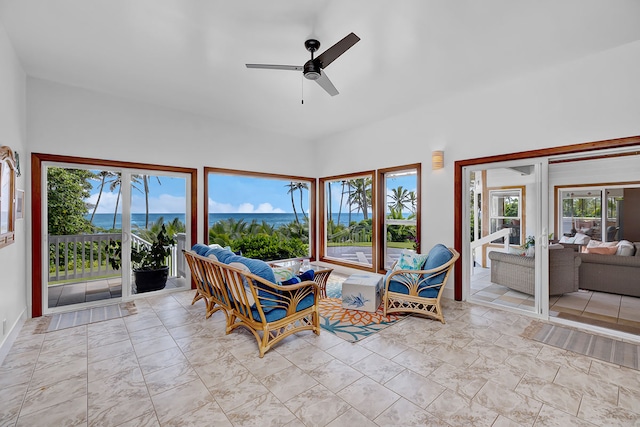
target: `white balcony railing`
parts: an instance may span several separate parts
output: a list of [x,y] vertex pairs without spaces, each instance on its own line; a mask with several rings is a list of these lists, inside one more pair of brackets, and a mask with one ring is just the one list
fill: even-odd
[[[122,233],[99,233],[97,234],[89,234],[49,236],[48,240],[49,248],[49,282],[83,280],[91,278],[98,278],[119,276],[121,272],[112,268],[109,261],[109,241],[121,241]],[[186,236],[183,232],[176,235],[177,245],[171,246],[171,253],[167,261],[170,268],[169,273],[171,277],[179,276],[186,277],[185,273],[186,269],[181,249],[186,245]],[[131,235],[131,243],[134,248],[150,247],[151,243],[144,240],[135,235]]]

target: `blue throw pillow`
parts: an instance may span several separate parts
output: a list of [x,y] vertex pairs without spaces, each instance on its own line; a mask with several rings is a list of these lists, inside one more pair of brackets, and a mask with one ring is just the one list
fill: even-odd
[[242,257],[231,253],[231,256],[222,262],[228,263],[235,262],[239,262],[247,266],[252,274],[256,275],[272,283],[276,283],[275,276],[272,269],[268,264],[263,261],[255,259]]
[[303,282],[306,281],[312,281],[315,273],[314,270],[309,270],[288,280],[284,281],[279,284],[283,285],[290,285]]

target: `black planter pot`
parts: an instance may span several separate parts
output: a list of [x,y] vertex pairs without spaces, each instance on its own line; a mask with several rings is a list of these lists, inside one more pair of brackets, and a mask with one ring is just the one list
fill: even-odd
[[137,293],[143,293],[163,289],[166,285],[166,283],[168,278],[169,266],[156,270],[134,270],[134,274]]

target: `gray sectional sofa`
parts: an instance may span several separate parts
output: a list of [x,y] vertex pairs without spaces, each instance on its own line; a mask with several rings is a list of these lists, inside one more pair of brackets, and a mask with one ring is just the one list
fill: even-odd
[[583,289],[616,294],[640,297],[640,242],[634,242],[635,249],[635,256],[606,255],[586,253],[582,253],[578,254],[582,261],[579,271],[579,288]]
[[[564,249],[554,249],[549,251],[549,269],[550,295],[557,295],[582,289],[636,297],[640,297],[640,242],[634,242],[635,253],[631,256],[594,254],[590,253],[579,253],[581,246],[577,245],[563,244]],[[534,287],[534,258],[498,252],[490,252],[489,257],[491,261],[491,282],[499,284],[532,295]]]

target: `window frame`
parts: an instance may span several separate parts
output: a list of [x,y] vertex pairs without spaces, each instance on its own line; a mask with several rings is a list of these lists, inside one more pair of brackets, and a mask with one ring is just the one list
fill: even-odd
[[225,168],[209,167],[204,166],[204,204],[203,241],[209,244],[209,214],[208,203],[210,190],[209,185],[209,178],[210,174],[234,175],[246,177],[251,177],[267,179],[274,179],[288,181],[306,182],[309,183],[309,253],[310,260],[317,260],[316,255],[316,178],[252,171]]
[[[555,216],[554,223],[556,239],[560,239],[566,234],[571,234],[571,232],[567,233],[563,230],[563,220],[564,216],[563,207],[563,193],[574,191],[580,192],[589,191],[599,191],[601,200],[600,207],[601,212],[599,217],[592,217],[600,222],[600,232],[598,236],[590,236],[592,239],[600,241],[608,241],[606,231],[609,221],[608,207],[609,191],[615,189],[640,188],[640,181],[625,181],[623,182],[597,183],[566,185],[558,185],[554,186],[554,210]],[[581,232],[577,228],[576,232]]]
[[[319,178],[319,207],[320,223],[319,232],[320,261],[351,268],[372,272],[376,272],[379,258],[379,246],[377,240],[379,225],[379,218],[377,204],[378,195],[376,191],[377,187],[377,176],[375,170],[364,171],[340,175]],[[327,202],[326,185],[327,182],[359,179],[361,178],[371,178],[371,195],[372,235],[371,239],[372,243],[372,262],[370,266],[355,262],[346,261],[342,259],[327,256],[327,211],[326,200]]]
[[[489,197],[487,197],[487,205],[483,207],[483,212],[487,212],[486,219],[486,230],[483,230],[483,235],[488,235],[498,230],[492,231],[491,226],[492,228],[493,219],[507,219],[511,220],[515,219],[519,220],[519,238],[517,243],[509,243],[510,245],[521,246],[525,243],[526,221],[526,186],[507,186],[505,187],[492,187],[486,189]],[[519,202],[518,200],[518,217],[509,217],[502,215],[493,215],[492,209],[494,196],[499,196],[500,193],[504,194],[518,191]],[[493,240],[492,245],[501,244],[501,243]]]
[[[2,181],[7,177],[10,180],[7,186],[8,194],[2,194],[2,191],[0,190],[0,212],[6,211],[7,215],[6,231],[0,234],[0,248],[7,246],[11,244],[15,243],[16,200],[16,180],[17,173],[15,155],[9,146],[0,146],[0,189],[6,184]],[[0,232],[4,225],[0,223]]]
[[[378,262],[378,271],[382,273],[386,272],[385,259],[387,250],[386,231],[387,220],[386,215],[386,204],[387,200],[386,189],[386,177],[395,173],[407,171],[415,170],[416,174],[416,220],[406,220],[406,223],[415,222],[417,242],[416,243],[416,252],[421,253],[421,182],[421,163],[412,164],[404,165],[381,169],[377,170],[377,178],[380,185],[378,186],[379,190],[378,197],[383,203],[378,204],[380,223],[378,235],[380,236],[380,246]],[[397,223],[401,222],[405,224],[405,221],[393,220]]]

